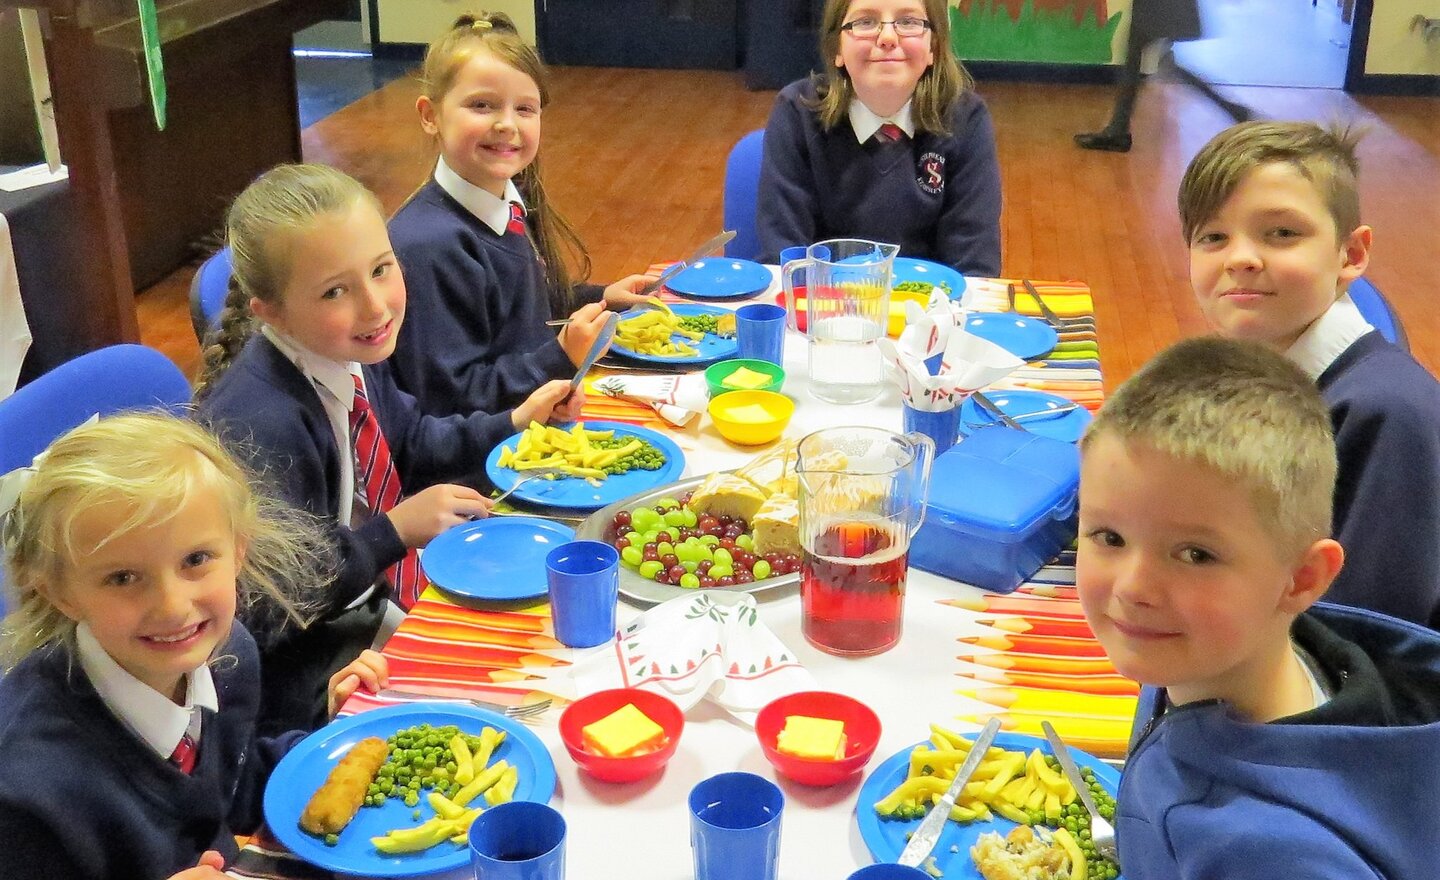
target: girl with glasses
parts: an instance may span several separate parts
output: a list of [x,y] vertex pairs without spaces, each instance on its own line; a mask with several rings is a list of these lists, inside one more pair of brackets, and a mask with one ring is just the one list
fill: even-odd
[[902,255],[945,263],[968,275],[1000,275],[1000,179],[991,118],[971,79],[951,50],[946,0],[826,0],[820,28],[820,56],[826,71],[783,88],[767,123],[757,216],[762,259],[774,261],[783,248],[836,237],[855,237],[900,244]]

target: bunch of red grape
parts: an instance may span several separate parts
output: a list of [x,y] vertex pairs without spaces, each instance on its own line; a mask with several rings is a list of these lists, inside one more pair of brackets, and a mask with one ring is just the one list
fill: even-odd
[[688,507],[689,494],[678,499],[662,498],[655,505],[619,511],[613,518],[610,540],[620,553],[622,564],[646,578],[657,582],[691,589],[743,585],[775,576],[797,572],[800,566],[799,557],[793,554],[771,553],[762,555],[754,553],[754,537],[745,520],[724,515],[697,514]]

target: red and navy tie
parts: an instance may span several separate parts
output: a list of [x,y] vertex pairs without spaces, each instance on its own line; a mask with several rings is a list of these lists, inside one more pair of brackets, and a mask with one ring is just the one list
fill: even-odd
[[525,220],[526,209],[517,202],[509,202],[509,218],[505,232],[512,234],[525,235],[527,231]]
[[197,750],[195,741],[189,733],[185,733],[170,756],[170,761],[174,764],[184,773],[188,775],[192,773],[196,759]]
[[[360,378],[353,375],[355,395],[350,414],[351,439],[355,456],[357,490],[361,493],[372,514],[381,516],[396,505],[401,498],[401,487],[388,444],[365,394]],[[413,606],[427,584],[420,570],[418,554],[414,548],[410,548],[403,559],[386,571],[393,588],[396,602],[407,611]]]
[[883,123],[877,132],[883,142],[898,142],[906,136],[904,130],[899,126],[891,122]]

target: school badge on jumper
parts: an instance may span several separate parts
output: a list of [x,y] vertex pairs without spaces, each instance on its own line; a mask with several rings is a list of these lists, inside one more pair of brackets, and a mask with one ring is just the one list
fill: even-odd
[[935,152],[926,152],[920,157],[917,168],[918,172],[917,182],[921,189],[927,193],[937,195],[943,191],[945,179],[944,171],[945,165],[945,156]]

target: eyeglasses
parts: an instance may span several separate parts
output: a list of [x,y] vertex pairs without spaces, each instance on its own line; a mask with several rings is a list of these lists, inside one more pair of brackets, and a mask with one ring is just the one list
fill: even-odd
[[921,36],[931,28],[931,22],[925,19],[913,17],[905,17],[891,21],[868,17],[862,17],[841,25],[840,30],[850,32],[855,38],[872,39],[878,38],[886,24],[892,25],[896,37],[911,38]]

